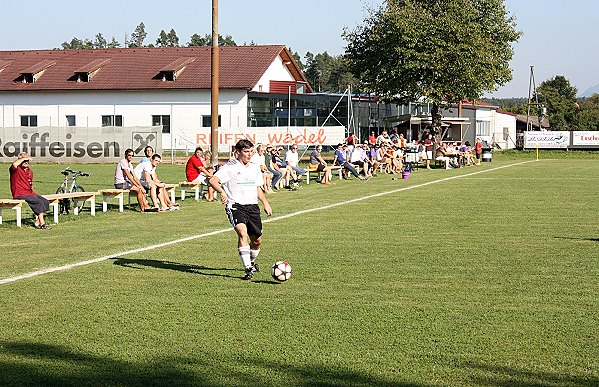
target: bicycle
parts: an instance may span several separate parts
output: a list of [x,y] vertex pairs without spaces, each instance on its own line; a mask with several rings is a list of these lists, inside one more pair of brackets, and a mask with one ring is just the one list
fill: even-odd
[[[78,185],[76,180],[78,176],[91,176],[91,173],[84,173],[80,171],[74,171],[70,169],[70,165],[60,172],[64,175],[64,179],[61,185],[56,191],[57,194],[62,193],[85,192],[84,188],[82,186]],[[72,203],[72,208],[76,208],[79,213],[83,208],[86,201],[75,198],[71,199],[61,199],[59,202],[60,210],[60,214],[66,214],[68,215],[71,208],[71,201]],[[69,185],[69,175],[71,175],[71,181]]]

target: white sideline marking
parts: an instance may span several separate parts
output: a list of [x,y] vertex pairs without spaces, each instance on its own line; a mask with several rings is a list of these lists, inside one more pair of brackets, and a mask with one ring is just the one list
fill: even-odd
[[[69,270],[78,267],[96,263],[123,256],[147,251],[189,241],[219,234],[226,232],[233,231],[232,227],[222,229],[202,234],[195,235],[166,242],[136,249],[121,252],[93,259],[55,267],[48,268],[19,275],[3,279],[0,279],[0,285],[59,271]],[[295,212],[289,214],[267,219],[262,223],[268,223],[293,217],[304,214],[328,209],[391,194],[452,180],[490,172],[506,168],[537,161],[531,160],[497,167],[486,170],[482,170],[461,175],[452,176],[424,183],[383,192],[341,202]]]

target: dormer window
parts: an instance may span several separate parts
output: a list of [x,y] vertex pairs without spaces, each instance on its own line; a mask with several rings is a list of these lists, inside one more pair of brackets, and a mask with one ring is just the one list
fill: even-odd
[[165,66],[159,70],[160,73],[159,78],[164,82],[171,81],[175,81],[180,74],[185,70],[187,66],[195,60],[195,58],[181,57]]
[[20,74],[22,83],[33,83],[37,81],[43,74],[47,69],[56,63],[55,61],[44,60],[28,68],[21,71]]
[[103,66],[110,62],[110,59],[104,59],[100,58],[93,61],[84,66],[81,67],[75,71],[75,80],[78,82],[89,82],[99,71]]

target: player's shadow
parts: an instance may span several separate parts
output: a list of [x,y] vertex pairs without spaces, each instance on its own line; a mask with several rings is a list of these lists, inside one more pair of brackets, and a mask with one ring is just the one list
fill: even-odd
[[556,239],[562,239],[573,240],[590,241],[595,242],[599,242],[599,237],[595,238],[587,238],[573,237],[569,237],[557,236],[553,238]]
[[223,271],[241,271],[240,269],[228,268],[214,268],[205,266],[184,264],[168,261],[148,259],[131,259],[118,257],[114,259],[114,264],[125,267],[136,269],[142,269],[147,267],[160,269],[177,271],[187,273],[202,275],[237,279],[243,277],[227,274],[219,273]]

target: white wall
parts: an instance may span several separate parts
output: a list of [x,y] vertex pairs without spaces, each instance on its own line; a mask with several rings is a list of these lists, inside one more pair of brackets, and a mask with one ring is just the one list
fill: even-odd
[[[168,90],[166,91],[124,91],[47,92],[31,93],[0,93],[0,127],[20,127],[20,115],[36,115],[38,119],[38,126],[59,127],[66,126],[66,115],[76,115],[76,127],[101,127],[101,115],[123,115],[123,126],[150,126],[152,122],[152,115],[171,115],[171,134],[162,134],[163,148],[168,149],[172,146],[178,149],[193,149],[195,145],[195,137],[198,128],[202,127],[202,116],[211,116],[210,99],[210,90]],[[247,123],[247,92],[243,90],[221,90],[219,94],[219,111],[222,127],[245,127]]]
[[[495,142],[503,149],[510,149],[515,148],[516,134],[516,117],[511,115],[498,112],[495,112],[495,120],[494,124],[495,128],[494,132],[495,134]],[[504,140],[504,128],[508,129],[509,138],[506,140]]]
[[269,85],[270,87],[270,80],[285,81],[295,81],[295,80],[285,65],[284,65],[281,57],[277,55],[277,57],[269,67],[258,82],[251,91],[264,92],[270,92]]

